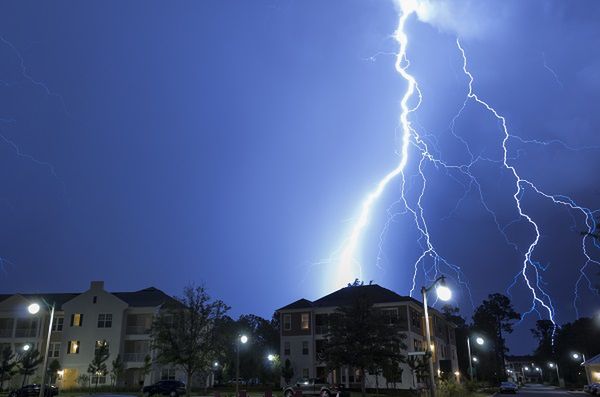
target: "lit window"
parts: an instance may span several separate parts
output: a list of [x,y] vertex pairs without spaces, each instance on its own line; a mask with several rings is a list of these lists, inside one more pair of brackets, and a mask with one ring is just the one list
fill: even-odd
[[74,327],[82,327],[83,323],[83,314],[79,313],[75,313],[71,315],[71,326]]
[[301,314],[301,329],[304,330],[308,330],[309,328],[309,315],[308,313],[305,313]]
[[288,331],[291,330],[291,314],[284,314],[283,319],[284,326],[284,330]]
[[111,328],[112,326],[112,314],[108,313],[109,314],[99,314],[98,317],[98,322],[97,324],[98,328]]
[[79,354],[79,348],[80,344],[79,341],[75,340],[72,340],[68,342],[68,345],[67,354]]
[[108,342],[105,340],[97,340],[95,344],[95,350],[97,350],[104,346],[106,346],[107,349],[108,347]]

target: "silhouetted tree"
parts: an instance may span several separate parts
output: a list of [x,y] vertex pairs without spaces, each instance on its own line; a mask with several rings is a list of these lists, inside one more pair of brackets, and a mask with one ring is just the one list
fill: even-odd
[[11,345],[6,345],[0,352],[0,390],[3,390],[3,386],[5,381],[10,380],[15,373],[15,368],[17,364],[15,360],[15,355],[10,346]]
[[287,385],[288,384],[289,384],[294,375],[294,370],[289,359],[286,359],[284,365],[281,369],[281,375],[284,379]]
[[43,360],[43,358],[38,350],[32,348],[20,356],[20,360],[18,362],[18,371],[23,377],[22,386],[24,386],[26,382],[28,376],[33,375]]
[[365,293],[357,294],[353,302],[347,306],[338,307],[330,322],[329,332],[326,336],[326,341],[324,345],[324,352],[327,357],[327,365],[331,368],[337,368],[345,366],[358,369],[360,373],[362,395],[365,396],[366,390],[365,377],[367,369],[374,367],[381,368],[387,365],[398,365],[406,359],[401,353],[406,347],[403,341],[405,336],[401,331],[399,322],[390,321],[390,318],[374,307],[372,303]]
[[88,367],[87,371],[92,377],[96,377],[95,387],[98,387],[100,377],[106,376],[107,372],[107,368],[106,363],[109,357],[109,348],[108,344],[104,341],[99,341],[96,345],[94,353],[94,357]]
[[508,350],[503,335],[505,333],[512,333],[514,322],[520,319],[521,315],[515,311],[508,297],[498,293],[488,295],[488,299],[483,301],[481,305],[477,307],[473,316],[474,325],[475,329],[483,331],[492,338],[494,349],[494,363],[493,367],[495,380],[498,382],[506,378],[505,359],[505,354]]
[[116,385],[119,379],[122,375],[124,371],[124,364],[121,358],[120,354],[118,354],[111,364],[111,368],[110,372],[111,378],[111,383],[114,385],[112,386]]
[[204,287],[189,286],[184,289],[183,297],[178,299],[178,303],[167,304],[155,319],[152,329],[153,346],[157,352],[158,361],[165,364],[175,364],[184,370],[188,378],[186,393],[189,397],[191,390],[191,381],[195,375],[202,372],[209,371],[215,358],[218,357],[221,345],[220,324],[229,308],[226,304],[219,300],[212,300]]
[[48,368],[48,372],[47,374],[51,384],[56,383],[57,375],[58,377],[58,372],[61,368],[60,362],[56,359],[54,359],[49,363]]

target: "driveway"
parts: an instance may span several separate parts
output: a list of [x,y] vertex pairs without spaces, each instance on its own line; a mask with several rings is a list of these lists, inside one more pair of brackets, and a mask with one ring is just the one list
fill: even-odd
[[[527,385],[519,389],[517,395],[525,395],[528,397],[542,397],[546,396],[559,397],[563,396],[566,397],[568,396],[571,397],[574,395],[566,391],[552,386],[534,385]],[[493,396],[501,396],[503,395],[498,393]]]

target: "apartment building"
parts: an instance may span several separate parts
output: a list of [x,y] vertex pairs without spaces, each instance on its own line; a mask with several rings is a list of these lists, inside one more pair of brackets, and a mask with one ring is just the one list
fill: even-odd
[[[125,374],[117,381],[120,385],[134,388],[162,379],[172,379],[185,380],[182,374],[168,366],[162,367],[154,363],[149,375],[143,376],[142,369],[144,358],[148,355],[153,356],[150,346],[151,339],[150,332],[153,318],[164,304],[174,300],[170,296],[153,287],[133,292],[107,292],[102,281],[93,281],[87,291],[79,293],[39,294],[22,294],[0,295],[0,348],[9,344],[17,354],[23,354],[23,346],[28,345],[39,350],[43,355],[49,322],[49,313],[42,301],[55,305],[55,314],[51,332],[48,362],[57,359],[62,367],[57,384],[62,388],[78,387],[77,378],[82,374],[87,374],[88,366],[93,359],[96,347],[102,344],[108,344],[110,356],[106,363],[110,371],[112,362],[119,353],[125,365]],[[27,307],[31,302],[39,302],[42,310],[34,316],[28,312]],[[93,375],[91,380],[94,385],[97,379],[100,385],[111,383],[110,377]],[[38,379],[42,368],[32,377],[31,381]],[[20,384],[21,379],[13,379],[16,383]]]
[[[398,323],[406,336],[405,343],[407,347],[405,354],[424,351],[426,344],[424,320],[422,303],[410,297],[400,295],[390,290],[375,284],[360,286],[346,287],[314,301],[303,299],[296,301],[277,310],[280,317],[281,331],[280,357],[283,364],[288,358],[294,370],[294,378],[322,378],[332,383],[343,384],[347,387],[359,387],[360,380],[358,372],[350,368],[339,368],[328,374],[325,364],[320,359],[331,316],[339,306],[349,305],[359,296],[365,295],[374,303],[374,307],[387,313],[391,322]],[[458,369],[455,332],[455,326],[445,320],[437,310],[430,307],[429,311],[433,350],[434,367],[439,375],[454,376]],[[416,387],[416,382],[407,364],[402,364],[402,381],[389,387],[402,388]],[[386,380],[381,376],[376,380],[374,375],[367,375],[366,380],[367,387],[375,388],[377,383],[381,389],[387,386]]]

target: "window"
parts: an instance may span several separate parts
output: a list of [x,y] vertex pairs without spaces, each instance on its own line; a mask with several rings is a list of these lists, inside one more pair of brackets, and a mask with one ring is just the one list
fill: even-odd
[[93,304],[96,304],[97,302],[97,296],[93,296]]
[[304,378],[308,378],[309,376],[309,369],[307,368],[303,368],[302,373],[302,377]]
[[420,352],[418,351],[424,351],[424,346],[423,341],[416,339],[414,339],[414,351]]
[[291,330],[291,314],[284,314],[283,316],[284,330],[288,331]]
[[71,315],[71,324],[70,322],[71,327],[82,327],[83,323],[83,314],[79,313],[75,313]]
[[176,370],[173,368],[163,368],[161,371],[161,380],[175,380],[176,374]]
[[49,347],[49,351],[48,356],[58,358],[60,354],[60,349],[61,343],[59,342],[51,342]]
[[304,355],[308,355],[309,346],[307,345],[309,344],[308,341],[303,341],[302,344],[302,354]]
[[308,330],[309,328],[309,313],[302,313],[301,316],[301,329],[304,330]]
[[112,314],[108,313],[109,314],[102,314],[102,313],[98,315],[98,328],[111,328],[112,326]]
[[79,354],[79,348],[80,344],[78,340],[72,340],[68,342],[68,345],[67,354]]
[[422,320],[422,317],[420,312],[412,308],[409,309],[410,313],[411,329],[414,330],[421,330],[422,326],[421,324]]
[[64,321],[64,317],[60,316],[62,317],[55,317],[53,321],[52,327],[52,331],[55,332],[61,332],[63,329]]
[[385,319],[387,324],[392,325],[398,322],[398,312],[397,308],[389,308],[387,309],[382,309],[382,313]]
[[290,355],[290,342],[284,342],[284,355]]

